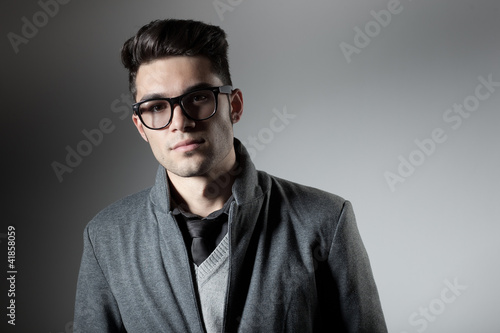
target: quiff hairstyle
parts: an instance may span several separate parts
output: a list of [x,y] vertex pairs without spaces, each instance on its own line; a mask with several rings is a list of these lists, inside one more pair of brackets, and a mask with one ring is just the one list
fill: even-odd
[[128,39],[124,44],[121,51],[121,59],[124,66],[129,72],[129,89],[135,99],[137,91],[135,83],[137,72],[141,64],[160,58],[168,56],[204,56],[209,59],[212,67],[212,71],[220,78],[224,85],[232,85],[229,68],[229,64],[227,55],[228,45],[225,32],[220,27],[197,21],[189,20],[165,19],[167,20],[156,20],[149,23],[140,28],[135,36]]

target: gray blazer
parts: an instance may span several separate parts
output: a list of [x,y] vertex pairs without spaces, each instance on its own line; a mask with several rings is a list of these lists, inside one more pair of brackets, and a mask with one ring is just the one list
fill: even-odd
[[[230,244],[228,284],[225,309],[225,325],[221,332],[371,332],[387,332],[377,290],[371,270],[369,260],[357,228],[351,204],[338,196],[271,176],[255,169],[244,147],[236,138],[235,143],[239,164],[233,190],[234,201],[230,207],[228,233]],[[170,208],[168,181],[164,167],[159,166],[154,187],[120,200],[100,212],[84,229],[84,247],[77,287],[74,323],[74,332],[205,332],[195,288],[195,281],[182,235]]]

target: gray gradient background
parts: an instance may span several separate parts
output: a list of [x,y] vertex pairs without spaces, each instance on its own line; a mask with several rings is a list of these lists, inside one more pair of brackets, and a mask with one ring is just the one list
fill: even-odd
[[[17,332],[70,332],[76,283],[82,247],[82,231],[87,222],[100,210],[117,199],[152,185],[157,165],[147,144],[141,140],[128,116],[124,121],[112,108],[127,105],[119,100],[127,92],[127,76],[119,61],[119,48],[139,27],[153,19],[169,17],[198,19],[222,26],[228,32],[233,83],[244,92],[245,110],[243,120],[235,126],[236,136],[248,143],[250,135],[269,139],[253,158],[258,168],[278,176],[336,193],[352,201],[361,233],[370,256],[390,332],[416,332],[421,326],[410,326],[409,315],[440,297],[446,279],[468,287],[427,327],[424,332],[498,332],[500,328],[499,210],[500,160],[500,87],[455,131],[443,119],[443,112],[473,93],[480,75],[500,82],[500,2],[491,0],[401,0],[402,11],[348,63],[339,46],[342,41],[353,45],[355,26],[362,28],[373,19],[369,11],[386,9],[388,1],[249,1],[231,1],[235,5],[220,18],[211,1],[70,1],[15,54],[6,36],[8,32],[21,33],[23,15],[30,19],[40,8],[36,1],[6,0],[0,6],[2,40],[1,46],[2,141],[3,215],[0,233],[5,234],[8,224],[17,226]],[[94,129],[102,118],[111,119],[115,129],[60,183],[50,165],[54,161],[64,162],[67,144],[74,148],[84,137],[81,130]],[[416,148],[414,140],[427,138],[439,126],[448,137],[393,193],[384,178],[384,171],[397,172],[399,154],[407,158]],[[284,110],[295,116],[283,130],[267,137],[274,110]],[[4,332],[6,299],[5,278],[6,264],[1,265],[2,305],[0,331]],[[6,251],[5,238],[0,238],[3,263]]]

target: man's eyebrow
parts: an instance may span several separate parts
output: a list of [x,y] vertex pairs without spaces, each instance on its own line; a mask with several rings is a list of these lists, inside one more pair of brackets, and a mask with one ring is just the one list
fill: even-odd
[[165,95],[160,93],[150,93],[152,94],[147,94],[142,97],[140,101],[137,102],[142,102],[146,100],[155,99],[165,98]]
[[[185,94],[191,91],[204,88],[209,88],[213,87],[213,85],[205,82],[201,82],[196,84],[195,84],[185,89],[181,95]],[[143,96],[139,102],[145,101],[146,100],[155,99],[168,98],[165,94],[161,93],[151,93]],[[173,96],[176,97],[178,96]]]

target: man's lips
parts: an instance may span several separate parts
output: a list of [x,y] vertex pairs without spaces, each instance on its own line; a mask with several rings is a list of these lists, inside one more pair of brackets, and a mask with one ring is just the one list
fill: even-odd
[[188,139],[186,140],[180,141],[180,142],[173,146],[172,150],[182,152],[190,151],[195,149],[199,147],[204,141],[203,139]]

